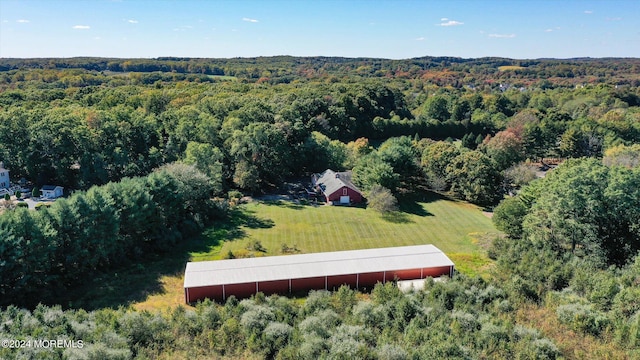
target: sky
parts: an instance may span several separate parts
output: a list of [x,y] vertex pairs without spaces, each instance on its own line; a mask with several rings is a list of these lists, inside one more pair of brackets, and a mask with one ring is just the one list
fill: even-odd
[[0,0],[0,58],[71,57],[81,56],[127,58],[151,58],[164,56],[220,58],[286,55],[299,56],[332,56],[401,59],[425,56],[450,56],[468,58],[492,56],[520,59],[589,57],[640,57],[640,0],[500,0],[367,0],[264,0],[260,1],[236,0]]

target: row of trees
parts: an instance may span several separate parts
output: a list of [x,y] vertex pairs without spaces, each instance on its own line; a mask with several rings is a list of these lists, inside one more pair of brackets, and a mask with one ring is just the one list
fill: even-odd
[[218,218],[224,214],[224,206],[210,200],[212,187],[209,178],[191,166],[179,164],[172,164],[161,168],[146,177],[138,178],[126,178],[119,182],[91,188],[86,192],[76,192],[67,199],[59,199],[50,206],[41,208],[37,211],[18,208],[0,216],[0,305],[19,304],[23,306],[32,306],[40,302],[52,301],[80,282],[90,279],[92,274],[127,263],[153,253],[168,252],[184,239],[197,233],[214,218]]

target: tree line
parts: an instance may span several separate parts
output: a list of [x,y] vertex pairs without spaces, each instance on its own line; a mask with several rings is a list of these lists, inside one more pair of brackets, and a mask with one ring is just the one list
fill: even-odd
[[154,59],[78,58],[0,59],[0,72],[19,71],[23,69],[49,69],[53,70],[80,69],[96,72],[137,72],[141,73],[164,72],[180,74],[223,75],[237,77],[251,81],[268,81],[272,83],[287,83],[301,79],[354,76],[370,78],[382,78],[427,79],[440,86],[452,86],[460,89],[463,85],[484,86],[496,81],[508,81],[517,85],[548,84],[554,83],[563,86],[570,86],[587,83],[604,83],[637,86],[640,82],[638,76],[638,59],[628,58],[616,59],[514,59],[489,57],[474,59],[467,59],[452,57],[427,57],[399,60],[367,58],[311,57],[274,56],[270,57],[218,59],[163,57]]
[[41,207],[36,211],[20,208],[8,212],[0,217],[0,305],[17,304],[29,307],[39,303],[54,301],[67,291],[82,282],[89,280],[93,274],[124,265],[154,253],[167,253],[182,241],[196,234],[213,219],[224,216],[226,205],[211,200],[212,188],[210,179],[192,166],[180,164],[169,164],[144,177],[127,178],[100,186],[95,186],[84,192],[77,192],[67,198],[57,200],[49,206]]

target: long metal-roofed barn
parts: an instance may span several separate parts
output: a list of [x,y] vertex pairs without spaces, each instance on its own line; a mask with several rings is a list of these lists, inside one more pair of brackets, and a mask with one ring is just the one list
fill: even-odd
[[187,263],[184,282],[185,300],[189,304],[206,298],[222,301],[232,295],[241,298],[250,296],[258,292],[266,294],[282,294],[324,289],[331,290],[345,284],[353,288],[373,287],[377,282],[384,283],[388,281],[423,279],[427,277],[453,276],[454,264],[443,252],[433,245],[410,246],[357,250],[265,257]]

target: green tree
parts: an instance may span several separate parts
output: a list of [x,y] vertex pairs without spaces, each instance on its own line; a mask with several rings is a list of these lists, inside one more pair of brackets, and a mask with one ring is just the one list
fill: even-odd
[[448,103],[447,98],[441,95],[433,95],[427,99],[424,105],[424,109],[425,115],[429,118],[437,120],[443,122],[448,121],[451,115],[448,109]]
[[523,144],[521,139],[517,135],[508,130],[499,132],[488,140],[484,145],[483,148],[487,155],[493,159],[497,166],[498,170],[502,171],[523,160],[524,158]]
[[377,152],[381,159],[383,161],[391,166],[396,174],[398,174],[402,181],[406,181],[411,177],[419,174],[418,157],[418,152],[410,138],[407,136],[402,137],[391,138],[382,143]]
[[[269,185],[277,185],[287,176],[291,173],[290,161],[291,157],[291,149],[281,128],[275,124],[258,122],[249,124],[242,130],[236,130],[228,141],[230,146],[230,154],[237,162],[235,178],[240,181],[235,183],[243,188],[252,189],[258,189],[262,184]],[[249,182],[256,181],[255,185]]]
[[224,156],[221,150],[211,144],[194,142],[189,142],[185,151],[185,163],[195,165],[197,169],[201,171],[211,179],[212,184],[213,194],[221,194],[223,190],[223,180],[224,182],[223,164]]
[[468,201],[483,205],[490,205],[502,198],[502,191],[501,187],[502,179],[500,174],[492,160],[481,152],[477,151],[468,151],[460,155],[453,159],[452,163],[447,166],[448,179],[452,185],[451,190],[453,193]]
[[393,167],[389,164],[381,159],[381,158],[376,151],[361,158],[357,165],[353,168],[353,182],[366,192],[375,185],[379,185],[391,190],[395,190],[399,183],[400,178],[398,174],[394,172]]
[[447,167],[456,157],[460,155],[460,150],[453,144],[443,141],[439,141],[426,147],[422,154],[421,164],[431,187],[437,190],[447,190],[450,186],[450,182],[448,179]]
[[494,210],[492,220],[496,227],[497,228],[513,238],[520,238],[522,235],[522,223],[524,218],[527,213],[528,209],[519,197],[511,197],[503,200]]

